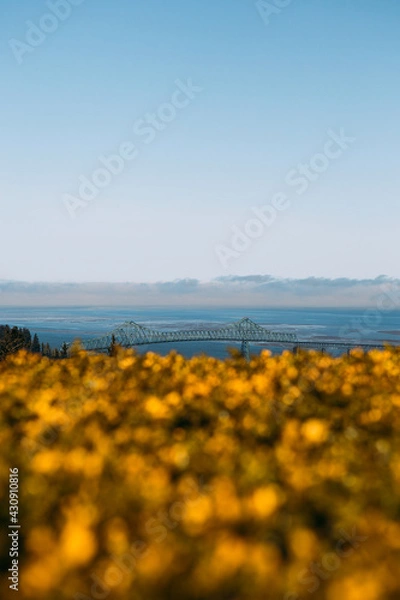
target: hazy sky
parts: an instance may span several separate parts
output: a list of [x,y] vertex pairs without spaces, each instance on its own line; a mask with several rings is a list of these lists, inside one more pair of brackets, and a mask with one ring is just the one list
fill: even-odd
[[[400,217],[399,121],[400,5],[398,0],[293,0],[286,8],[270,10],[275,1],[257,3],[252,0],[47,0],[3,0],[0,26],[2,75],[0,102],[1,160],[1,226],[0,279],[35,281],[127,281],[148,282],[190,277],[203,281],[227,275],[272,274],[278,277],[327,277],[374,278],[381,274],[400,277],[397,245]],[[106,160],[120,152],[122,158]]]

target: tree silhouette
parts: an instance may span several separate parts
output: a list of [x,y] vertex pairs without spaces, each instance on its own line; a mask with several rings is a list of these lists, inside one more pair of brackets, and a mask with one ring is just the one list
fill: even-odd
[[112,334],[111,344],[110,345],[108,349],[108,355],[110,356],[114,356],[116,352],[117,346],[116,339],[114,334]]
[[31,335],[28,329],[25,328],[11,327],[7,325],[0,325],[0,359],[21,349],[30,349],[31,343]]
[[36,333],[35,332],[31,346],[31,352],[35,353],[39,353],[41,352],[41,348],[40,344],[39,339]]

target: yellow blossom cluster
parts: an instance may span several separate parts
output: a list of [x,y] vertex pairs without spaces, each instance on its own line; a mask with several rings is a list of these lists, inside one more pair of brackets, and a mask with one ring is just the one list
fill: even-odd
[[[117,349],[113,356],[91,355],[76,347],[70,359],[54,361],[22,351],[0,363],[0,463],[2,523],[10,522],[7,498],[9,468],[19,468],[19,597],[23,600],[293,600],[312,597],[318,600],[393,600],[400,597],[400,350],[391,348],[364,353],[356,349],[340,359],[312,351],[271,357],[267,350],[247,361],[234,352],[225,362],[203,355],[188,360],[173,351],[168,356]],[[9,537],[3,535],[0,544],[4,574],[10,566]],[[6,581],[3,598],[13,597]]]

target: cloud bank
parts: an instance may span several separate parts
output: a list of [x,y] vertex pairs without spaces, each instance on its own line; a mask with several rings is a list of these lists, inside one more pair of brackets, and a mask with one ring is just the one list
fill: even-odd
[[207,282],[187,278],[173,281],[163,281],[152,283],[53,283],[39,282],[35,283],[0,280],[0,306],[178,306],[275,307],[375,307],[377,300],[387,289],[400,290],[400,280],[382,275],[374,279],[354,279],[342,278],[332,279],[312,277],[301,279],[277,278],[270,275],[251,275],[249,276],[230,276],[220,277]]

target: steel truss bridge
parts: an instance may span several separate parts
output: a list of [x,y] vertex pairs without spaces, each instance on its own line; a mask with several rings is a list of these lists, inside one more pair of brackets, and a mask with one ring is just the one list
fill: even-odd
[[368,350],[375,348],[384,349],[384,345],[371,343],[361,344],[354,342],[299,340],[296,334],[286,332],[269,330],[255,323],[248,318],[244,318],[237,322],[214,328],[191,329],[167,331],[160,331],[140,325],[132,321],[126,322],[107,334],[100,337],[88,340],[82,342],[83,348],[89,351],[103,352],[108,350],[114,342],[125,348],[131,348],[136,346],[160,343],[173,342],[204,341],[225,341],[240,342],[242,354],[249,359],[249,342],[259,342],[276,346],[290,347],[295,351],[300,348],[320,350],[335,349],[346,351],[356,347]]

